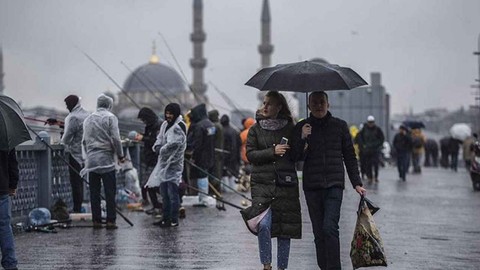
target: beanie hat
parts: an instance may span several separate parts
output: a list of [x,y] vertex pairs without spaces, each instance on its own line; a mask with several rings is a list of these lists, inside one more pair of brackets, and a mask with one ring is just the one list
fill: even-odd
[[222,116],[220,120],[221,125],[224,126],[228,126],[229,124],[230,120],[228,116],[229,115],[222,115]]
[[78,96],[74,95],[68,95],[64,100],[66,104],[68,110],[71,112],[76,105],[78,104],[79,98]]
[[212,110],[208,112],[208,116],[209,120],[210,120],[215,123],[218,122],[219,122],[219,114],[218,110]]
[[169,103],[165,108],[165,115],[167,111],[172,114],[174,115],[175,119],[181,114],[180,105],[176,103]]

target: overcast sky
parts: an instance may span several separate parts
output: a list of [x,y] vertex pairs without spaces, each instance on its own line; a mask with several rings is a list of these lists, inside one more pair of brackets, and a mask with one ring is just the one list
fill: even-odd
[[[370,83],[370,72],[382,72],[382,83],[391,97],[392,113],[408,112],[410,107],[416,112],[438,107],[453,109],[474,104],[471,85],[478,76],[478,58],[471,53],[478,50],[478,39],[480,31],[480,0],[299,0],[270,0],[273,50],[272,64],[291,62],[319,57],[336,64],[351,67]],[[94,111],[97,95],[107,90],[118,92],[118,88],[78,51],[77,46],[92,56],[122,86],[130,72],[119,62],[124,62],[132,69],[147,63],[151,54],[152,41],[156,40],[160,61],[179,70],[158,33],[162,32],[190,82],[192,78],[189,61],[192,56],[192,45],[189,38],[192,31],[192,0],[88,0],[84,1],[62,0],[0,0],[0,45],[3,49],[6,93],[28,107],[43,105],[65,109],[63,98],[72,92],[80,95],[86,108]],[[257,90],[243,85],[260,67],[260,58],[257,48],[260,42],[260,17],[262,0],[204,0],[204,27],[207,37],[204,48],[206,58],[205,81],[214,83],[241,107],[255,109],[258,104],[256,98]],[[207,92],[212,103],[221,105],[225,102],[210,85]]]

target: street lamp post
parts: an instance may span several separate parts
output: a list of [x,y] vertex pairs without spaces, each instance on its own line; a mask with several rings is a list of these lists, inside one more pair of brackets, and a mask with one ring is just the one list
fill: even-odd
[[477,94],[475,100],[475,104],[477,108],[478,110],[479,108],[479,114],[476,118],[475,124],[476,122],[477,126],[477,132],[479,132],[480,130],[479,130],[480,128],[478,123],[480,119],[480,103],[478,99],[480,97],[480,35],[479,33],[478,42],[478,48],[476,52],[473,52],[473,54],[478,56],[478,63],[479,71],[478,78],[474,80],[477,81],[479,83],[477,86]]

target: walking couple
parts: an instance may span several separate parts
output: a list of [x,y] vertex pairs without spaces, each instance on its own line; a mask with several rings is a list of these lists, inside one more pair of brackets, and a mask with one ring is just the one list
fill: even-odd
[[[318,266],[322,269],[341,269],[340,259],[339,226],[340,211],[345,184],[344,177],[344,164],[347,170],[352,186],[362,196],[367,192],[362,186],[352,141],[346,122],[332,116],[328,109],[328,95],[322,91],[312,92],[309,97],[308,106],[311,112],[309,117],[294,125],[290,110],[284,96],[276,91],[269,91],[265,96],[262,107],[256,112],[257,123],[248,131],[246,150],[247,158],[253,166],[251,181],[252,206],[241,211],[243,217],[250,231],[258,236],[260,258],[264,270],[272,269],[272,249],[271,238],[277,238],[277,269],[287,269],[290,250],[290,239],[301,239],[302,224],[298,182],[296,178],[295,161],[304,161],[303,174],[303,188],[314,233]],[[288,183],[279,180],[287,178],[293,180]]]

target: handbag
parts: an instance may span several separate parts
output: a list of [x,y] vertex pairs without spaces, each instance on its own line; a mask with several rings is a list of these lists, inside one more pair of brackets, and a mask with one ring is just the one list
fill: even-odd
[[[276,163],[272,163],[272,165],[277,176],[276,178],[276,182],[277,186],[292,187],[298,185],[298,177],[296,171],[292,172],[284,171],[277,171],[275,164]],[[265,144],[266,148],[268,148],[268,144],[266,142],[265,137],[262,136],[263,139]]]
[[296,172],[282,172],[284,171],[279,172],[276,170],[275,165],[274,163],[273,165],[274,169],[277,175],[276,182],[277,185],[280,186],[284,186],[289,187],[296,186],[298,183],[298,178]]

